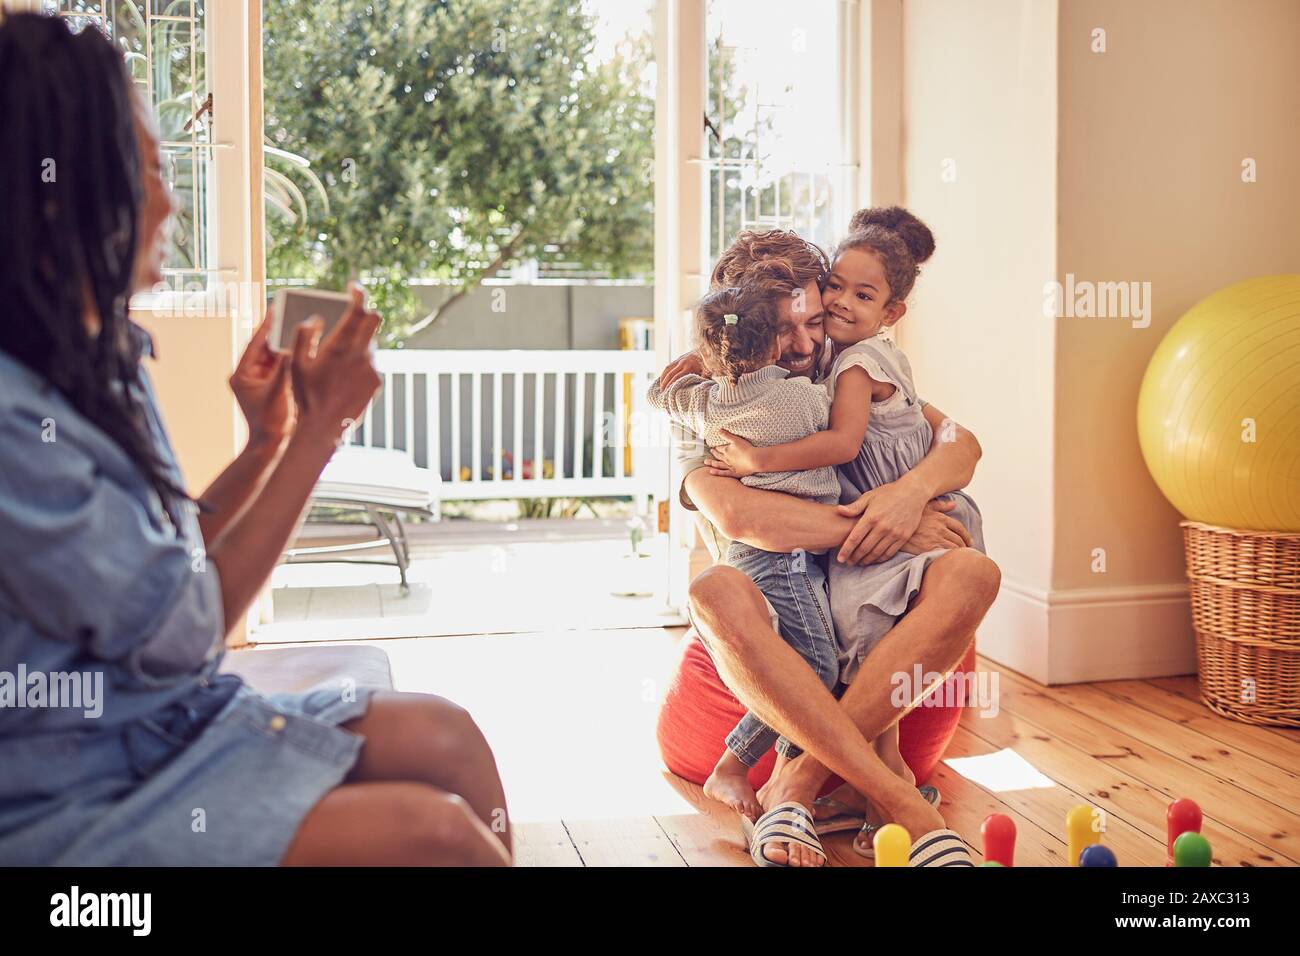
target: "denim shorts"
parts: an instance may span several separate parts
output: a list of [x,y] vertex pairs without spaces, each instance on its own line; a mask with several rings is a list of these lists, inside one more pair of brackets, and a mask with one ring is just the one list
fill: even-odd
[[[838,683],[839,670],[838,653],[832,622],[825,571],[820,557],[800,550],[790,554],[763,551],[739,542],[732,542],[726,562],[748,576],[765,596],[778,617],[780,635],[809,665],[828,689],[833,691]],[[727,738],[727,748],[747,766],[753,766],[774,743],[779,752],[793,758],[800,750],[750,712],[741,719]]]
[[[113,730],[108,729],[57,744],[73,761],[52,761],[77,779],[48,780],[37,773],[0,793],[0,865],[116,866],[275,865],[281,861],[306,814],[353,769],[364,739],[338,725],[365,714],[372,694],[367,688],[348,693],[328,685],[304,693],[264,696],[240,684],[191,738],[184,719],[174,720],[166,715]],[[15,746],[37,747],[54,744],[35,737],[0,742],[0,754]],[[38,753],[10,755],[30,759]]]

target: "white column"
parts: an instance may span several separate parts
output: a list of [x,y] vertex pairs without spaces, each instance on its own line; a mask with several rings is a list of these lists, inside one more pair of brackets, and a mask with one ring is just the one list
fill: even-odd
[[[657,0],[655,11],[657,86],[655,194],[655,345],[660,366],[689,347],[689,310],[706,288],[708,270],[705,230],[707,226],[706,149],[703,120],[705,106],[707,57],[705,0]],[[688,580],[688,556],[694,533],[692,521],[678,503],[675,488],[680,479],[673,467],[670,447],[634,449],[634,471],[650,467],[655,477],[655,497],[671,502],[671,520],[669,604],[683,607]],[[632,430],[634,434],[663,433],[662,429],[646,427]]]

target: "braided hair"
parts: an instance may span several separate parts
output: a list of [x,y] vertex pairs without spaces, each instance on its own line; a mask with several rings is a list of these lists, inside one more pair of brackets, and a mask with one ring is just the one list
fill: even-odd
[[714,289],[701,300],[696,309],[696,333],[697,345],[703,364],[711,376],[720,377],[734,384],[745,374],[770,364],[781,328],[777,303],[783,293],[769,281],[749,281],[737,286]]
[[[155,489],[173,522],[177,521],[176,503],[187,498],[156,450],[136,390],[140,357],[128,318],[142,193],[132,85],[122,56],[109,40],[92,28],[74,34],[60,17],[11,13],[0,25],[0,199],[9,221],[0,234],[0,349],[38,374],[120,447]],[[98,333],[87,330],[86,314],[98,317]]]

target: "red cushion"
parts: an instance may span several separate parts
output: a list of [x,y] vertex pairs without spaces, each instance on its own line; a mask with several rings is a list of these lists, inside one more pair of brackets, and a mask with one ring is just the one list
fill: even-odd
[[[676,775],[702,785],[725,749],[725,738],[746,710],[721,681],[711,658],[693,631],[687,634],[687,644],[660,711],[657,724],[657,740],[666,767]],[[920,783],[925,781],[941,758],[956,729],[963,708],[955,704],[931,705],[946,690],[942,684],[901,720],[899,734],[900,752]],[[775,758],[774,748],[750,771],[750,783],[757,788],[769,777]],[[973,643],[953,676],[974,670],[975,648]],[[961,687],[954,687],[946,701],[961,702]]]

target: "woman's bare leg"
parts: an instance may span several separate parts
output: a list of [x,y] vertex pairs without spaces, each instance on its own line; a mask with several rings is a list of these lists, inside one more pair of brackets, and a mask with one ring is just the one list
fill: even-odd
[[366,739],[359,758],[349,777],[349,782],[406,781],[426,784],[463,799],[486,828],[497,836],[508,855],[511,851],[511,836],[505,796],[492,751],[469,713],[452,702],[433,695],[381,692],[374,694],[366,714],[343,725]]
[[286,866],[509,866],[509,855],[464,799],[418,782],[372,782],[341,785],[325,795],[303,819],[281,863]]

